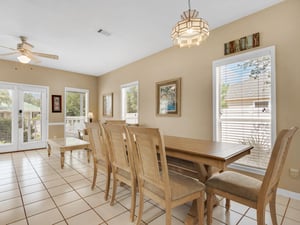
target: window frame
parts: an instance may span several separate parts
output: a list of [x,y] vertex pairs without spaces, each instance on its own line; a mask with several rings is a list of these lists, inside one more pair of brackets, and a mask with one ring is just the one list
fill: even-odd
[[65,87],[64,94],[64,103],[61,104],[63,104],[64,112],[64,135],[66,138],[67,134],[66,130],[67,114],[66,116],[67,112],[67,92],[75,92],[83,94],[84,92],[85,97],[86,109],[84,111],[85,115],[84,117],[84,121],[86,122],[88,121],[89,105],[89,91],[88,89],[84,89],[69,87]]
[[[275,46],[271,46],[269,47],[263,48],[240,54],[228,57],[213,61],[212,66],[212,72],[213,70],[212,77],[212,81],[213,88],[212,86],[213,94],[212,92],[213,100],[213,140],[217,142],[217,101],[219,101],[219,96],[217,96],[218,91],[217,88],[218,81],[217,80],[217,67],[224,65],[246,60],[262,56],[267,54],[271,56],[271,148],[272,150],[276,137],[276,73],[275,66],[276,68],[275,61]],[[259,174],[264,174],[266,169],[257,168],[245,165],[235,164],[237,163],[232,163],[229,167]]]

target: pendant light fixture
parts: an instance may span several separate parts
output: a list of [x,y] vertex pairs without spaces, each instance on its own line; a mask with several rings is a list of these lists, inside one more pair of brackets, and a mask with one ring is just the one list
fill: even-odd
[[203,41],[209,36],[209,27],[207,22],[203,19],[198,17],[199,13],[197,10],[191,10],[190,1],[191,0],[188,0],[188,5],[189,9],[188,10],[183,12],[181,16],[181,21],[178,22],[174,27],[171,35],[174,45],[178,45],[180,47],[189,47],[193,46],[198,45]]

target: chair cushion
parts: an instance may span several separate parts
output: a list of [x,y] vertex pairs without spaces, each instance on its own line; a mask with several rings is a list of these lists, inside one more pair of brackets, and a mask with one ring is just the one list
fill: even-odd
[[206,187],[220,190],[252,201],[256,202],[257,200],[258,195],[262,182],[259,180],[252,177],[248,176],[238,173],[230,171],[226,171],[222,173],[214,176],[213,176],[205,182]]
[[170,172],[169,174],[172,200],[176,200],[187,196],[193,193],[204,191],[205,187],[205,185],[199,181],[193,178],[182,175],[181,174],[173,173]]

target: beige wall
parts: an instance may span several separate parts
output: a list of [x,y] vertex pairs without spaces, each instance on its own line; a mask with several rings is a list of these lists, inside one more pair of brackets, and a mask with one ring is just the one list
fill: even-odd
[[[139,103],[140,115],[140,123],[147,126],[160,127],[165,134],[206,139],[212,139],[212,64],[213,60],[225,58],[223,54],[223,43],[260,31],[261,39],[261,47],[276,45],[276,51],[277,125],[277,130],[295,125],[300,127],[300,70],[299,63],[300,41],[300,32],[298,28],[300,19],[300,0],[287,0],[280,4],[212,31],[208,40],[198,47],[181,49],[173,47],[107,74],[99,78],[99,115],[102,110],[102,93],[114,92],[114,119],[121,118],[120,105],[120,85],[126,83],[138,80],[140,85]],[[170,79],[182,76],[182,116],[177,118],[171,117],[156,117],[155,112],[155,82]],[[298,132],[292,144],[284,169],[280,185],[283,188],[300,193],[300,177],[293,179],[289,177],[288,168],[300,168],[300,132]]]
[[[88,76],[81,74],[74,73],[58,70],[29,65],[25,65],[17,62],[12,62],[8,61],[0,60],[0,82],[7,82],[28,84],[37,85],[48,86],[49,88],[49,137],[63,137],[64,133],[64,126],[62,125],[64,122],[64,91],[65,87],[70,87],[74,88],[87,89],[89,90],[89,111],[93,111],[96,118],[98,113],[98,106],[97,77],[93,76]],[[62,95],[63,111],[62,113],[52,113],[51,102],[51,95]]]

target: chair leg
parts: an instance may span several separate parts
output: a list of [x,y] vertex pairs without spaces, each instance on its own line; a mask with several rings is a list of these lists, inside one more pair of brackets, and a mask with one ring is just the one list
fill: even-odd
[[257,225],[265,225],[265,209],[264,207],[260,207],[260,205],[257,209],[256,215],[257,213]]
[[113,205],[114,203],[115,198],[116,194],[117,180],[115,175],[113,171],[113,184],[112,195],[110,205]]
[[171,225],[171,215],[172,217],[171,213],[171,209],[170,202],[166,203],[166,210],[165,208],[166,212],[166,225]]
[[226,197],[226,201],[225,205],[226,211],[229,211],[230,209],[230,199],[227,199]]
[[197,200],[197,207],[198,223],[199,225],[203,225],[204,223],[204,193],[201,193],[199,198]]
[[106,169],[106,183],[105,192],[105,196],[104,197],[106,202],[108,199],[110,185],[111,171],[109,167],[109,165]]
[[135,213],[136,203],[136,188],[135,181],[136,180],[132,179],[131,186],[131,202],[130,217],[132,223],[134,220]]
[[207,205],[206,203],[207,211],[207,225],[211,225],[212,223],[212,219],[213,203],[213,194],[208,192],[206,192],[206,201]]
[[276,209],[276,191],[272,196],[272,197],[269,204],[270,207],[270,211],[272,222],[273,225],[277,225],[278,223],[277,224]]
[[93,181],[91,189],[93,190],[95,188],[97,176],[97,163],[94,159],[94,168]]
[[139,194],[140,192],[139,201],[139,211],[138,213],[136,225],[140,225],[142,218],[143,211],[144,205],[144,194],[142,189],[140,187],[139,189]]

